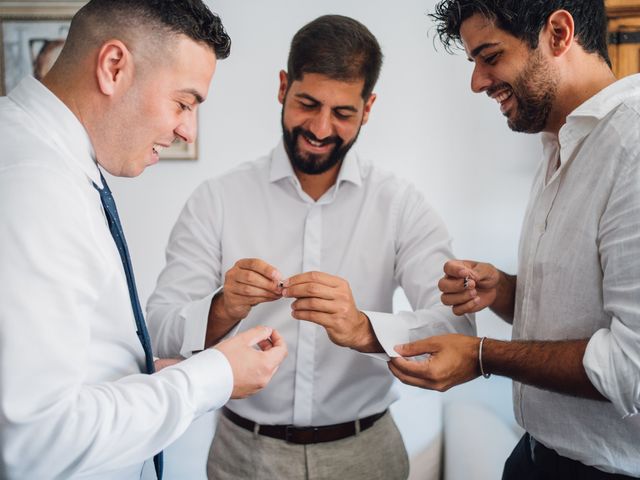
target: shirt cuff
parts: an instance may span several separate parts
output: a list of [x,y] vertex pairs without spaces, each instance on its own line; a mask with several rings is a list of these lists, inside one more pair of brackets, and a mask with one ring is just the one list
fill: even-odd
[[601,329],[594,334],[588,342],[583,360],[583,365],[588,378],[597,390],[606,398],[610,400],[616,409],[624,418],[638,414],[639,412],[634,393],[635,389],[630,383],[634,377],[625,364],[624,354],[620,349],[611,330]]
[[193,352],[198,352],[205,349],[205,343],[208,320],[212,299],[222,288],[221,286],[211,294],[198,301],[190,303],[182,313],[184,317],[184,332],[183,341],[180,353],[184,358],[188,358],[193,355]]
[[229,400],[232,393],[234,381],[231,367],[225,355],[216,349],[210,348],[172,366],[162,370],[154,375],[169,377],[174,377],[178,376],[182,378],[172,378],[173,383],[186,383],[184,393],[190,399],[197,416],[221,407]]
[[396,345],[408,343],[410,341],[409,334],[409,329],[402,317],[402,312],[395,314],[377,312],[363,311],[369,319],[377,339],[385,352],[384,354],[377,353],[368,355],[383,360],[388,361],[390,357],[398,357],[399,355],[394,348]]

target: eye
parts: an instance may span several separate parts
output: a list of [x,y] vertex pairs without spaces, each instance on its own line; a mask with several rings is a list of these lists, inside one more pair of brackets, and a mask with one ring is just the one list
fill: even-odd
[[191,111],[191,106],[188,105],[184,103],[180,102],[178,102],[178,107],[179,105],[180,110],[185,111]]
[[313,103],[300,102],[300,106],[304,109],[306,110],[310,110],[316,108],[317,104]]
[[497,52],[484,57],[483,56],[483,61],[485,64],[493,66],[497,63],[497,61],[501,54],[501,52]]
[[334,113],[338,119],[344,120],[348,119],[352,117],[352,114],[338,110],[334,111]]

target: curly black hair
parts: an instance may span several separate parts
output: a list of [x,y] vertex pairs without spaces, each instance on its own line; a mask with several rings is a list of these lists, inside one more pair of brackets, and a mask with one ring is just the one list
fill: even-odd
[[607,46],[607,20],[604,0],[442,0],[436,4],[434,13],[428,14],[436,22],[436,31],[446,50],[451,52],[453,47],[461,45],[460,29],[463,22],[475,14],[479,14],[495,23],[497,27],[524,41],[533,49],[538,47],[539,35],[550,15],[556,10],[566,10],[573,16],[575,24],[575,38],[586,52],[596,53],[610,66],[610,61]]

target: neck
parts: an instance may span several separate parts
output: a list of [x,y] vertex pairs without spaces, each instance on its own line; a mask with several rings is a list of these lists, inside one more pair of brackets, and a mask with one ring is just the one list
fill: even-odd
[[295,173],[301,185],[302,190],[310,196],[315,201],[317,201],[336,183],[342,162],[339,163],[327,171],[320,174],[316,174],[312,175],[303,173],[294,168]]
[[83,90],[82,85],[72,83],[72,79],[78,78],[72,75],[65,76],[59,75],[58,70],[54,67],[42,80],[42,84],[46,87],[62,102],[66,105],[69,109],[78,119],[86,127],[80,107],[80,103],[77,99],[81,96]]
[[574,110],[601,91],[616,81],[614,74],[605,62],[593,54],[589,54],[587,60],[583,59],[576,64],[572,65],[566,70],[572,72],[559,86],[556,99],[556,106],[550,114],[545,131],[558,135],[561,128],[566,122],[567,118]]

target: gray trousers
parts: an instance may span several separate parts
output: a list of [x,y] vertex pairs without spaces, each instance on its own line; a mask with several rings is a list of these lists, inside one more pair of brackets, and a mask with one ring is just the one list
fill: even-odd
[[325,480],[334,479],[357,480],[406,480],[409,473],[409,460],[401,436],[392,418],[391,414],[387,413],[370,428],[354,436],[337,441],[305,445],[298,445],[256,434],[235,425],[225,417],[220,414],[214,439],[212,443],[207,464],[207,472],[209,480],[235,480],[242,479],[265,480]]

